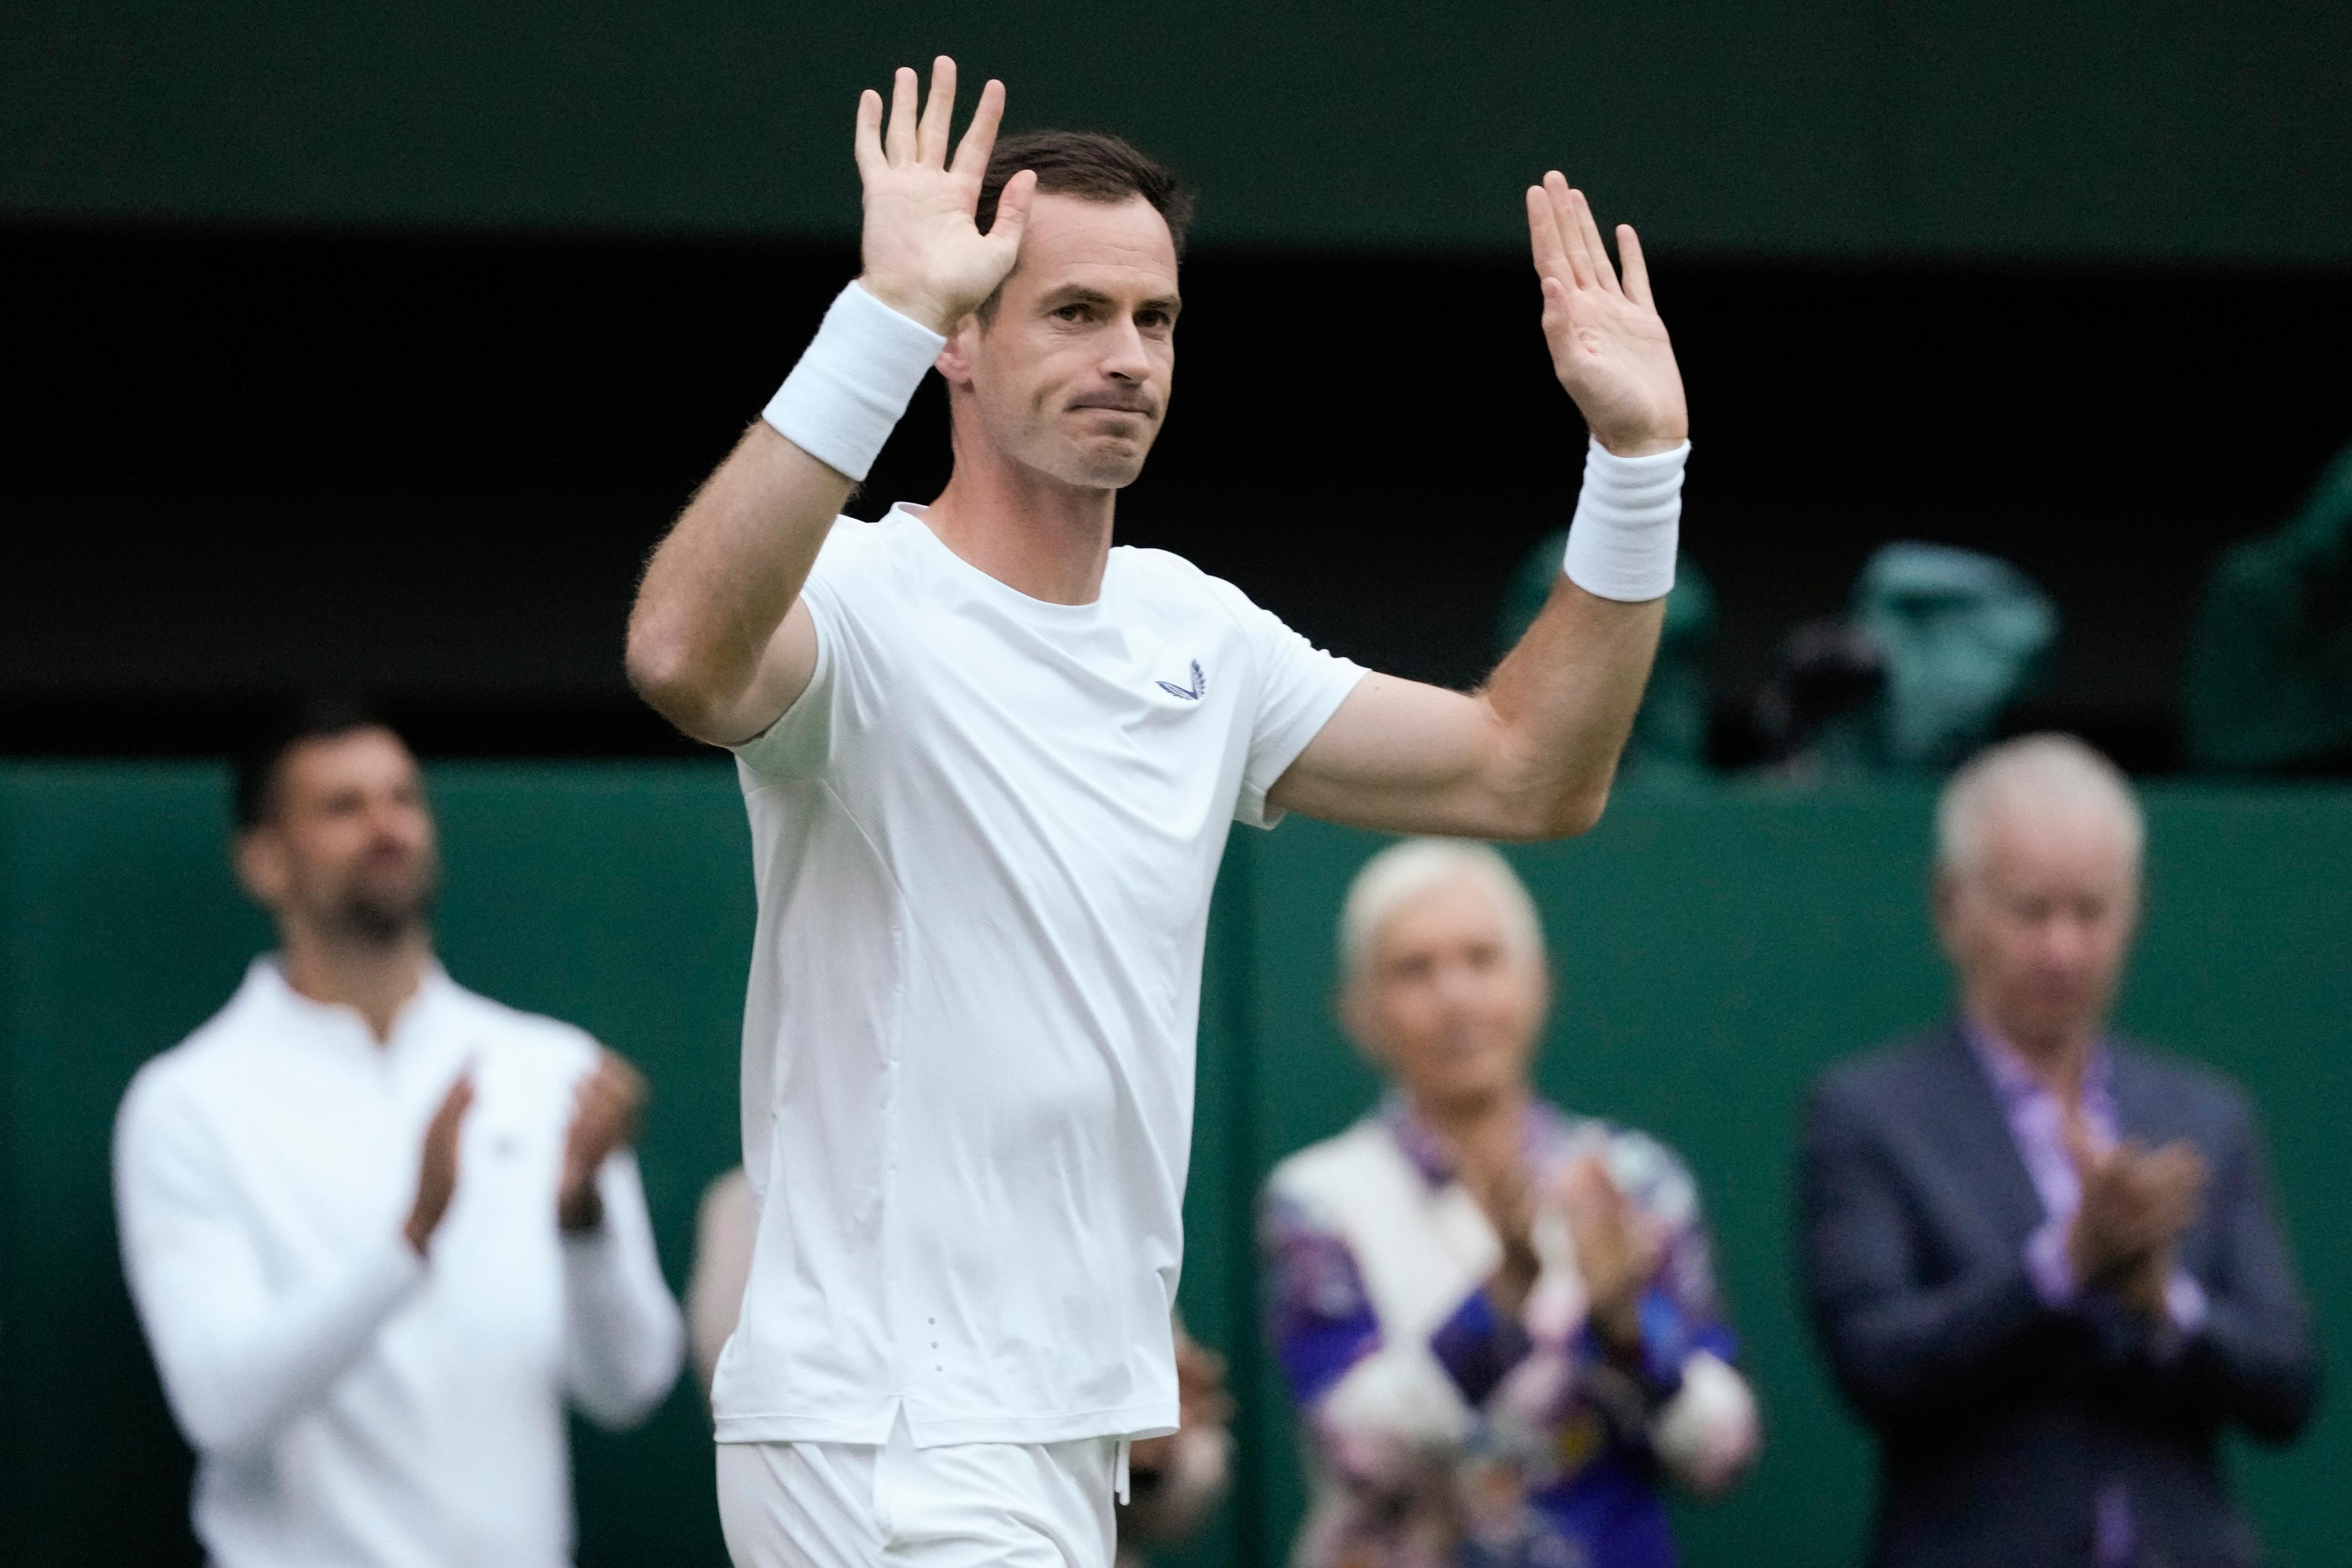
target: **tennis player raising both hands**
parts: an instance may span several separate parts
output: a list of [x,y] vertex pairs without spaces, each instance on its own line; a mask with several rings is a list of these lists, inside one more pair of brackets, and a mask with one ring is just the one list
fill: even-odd
[[[854,147],[864,186],[863,267],[766,411],[696,495],[650,563],[629,627],[629,671],[646,699],[688,733],[734,751],[753,831],[759,915],[743,1039],[745,1168],[762,1202],[744,1311],[715,1376],[720,1505],[740,1565],[1108,1563],[1128,1441],[1173,1429],[1178,1404],[1169,1328],[1179,1268],[1201,963],[1209,895],[1232,820],[1269,827],[1287,810],[1381,828],[1512,839],[1574,835],[1597,821],[1647,674],[1673,571],[1687,420],[1680,378],[1631,227],[1617,230],[1621,279],[1583,197],[1555,173],[1526,193],[1545,331],[1558,374],[1591,432],[1564,571],[1543,614],[1481,690],[1463,694],[1373,673],[1313,647],[1233,586],[1166,552],[1112,546],[1116,494],[1139,476],[1172,394],[1186,195],[1164,168],[1115,137],[1055,132],[996,141],[1005,94],[992,80],[950,156],[955,66],[941,58],[920,110],[914,71],[859,100]],[[868,524],[837,516],[929,370],[948,385],[955,464],[942,493]]]

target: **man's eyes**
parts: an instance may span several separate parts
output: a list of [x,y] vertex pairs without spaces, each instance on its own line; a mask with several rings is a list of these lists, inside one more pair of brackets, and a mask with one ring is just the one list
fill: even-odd
[[[1049,313],[1051,319],[1072,323],[1090,322],[1099,319],[1101,312],[1097,307],[1083,303],[1072,303],[1053,309]],[[1137,312],[1135,320],[1139,328],[1148,331],[1163,332],[1173,328],[1173,313],[1160,309],[1149,309]]]

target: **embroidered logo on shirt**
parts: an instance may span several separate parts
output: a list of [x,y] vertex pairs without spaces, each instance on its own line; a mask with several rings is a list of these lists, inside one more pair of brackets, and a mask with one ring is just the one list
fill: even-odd
[[1205,692],[1205,678],[1200,663],[1194,660],[1190,663],[1191,685],[1189,689],[1163,679],[1156,682],[1160,689],[1176,697],[1197,701]]

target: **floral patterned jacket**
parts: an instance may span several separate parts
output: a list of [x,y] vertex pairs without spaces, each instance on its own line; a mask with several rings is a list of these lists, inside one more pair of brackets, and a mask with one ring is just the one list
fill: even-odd
[[1502,1246],[1475,1202],[1454,1178],[1439,1143],[1394,1097],[1344,1134],[1293,1155],[1272,1173],[1262,1198],[1260,1232],[1270,1336],[1298,1409],[1314,1476],[1315,1503],[1294,1552],[1294,1568],[1664,1568],[1675,1556],[1660,1491],[1666,1476],[1714,1491],[1746,1466],[1757,1445],[1754,1403],[1732,1365],[1736,1344],[1721,1309],[1694,1183],[1678,1157],[1648,1136],[1533,1104],[1525,1134],[1528,1164],[1540,1192],[1585,1152],[1598,1153],[1621,1190],[1663,1237],[1660,1263],[1639,1303],[1640,1364],[1607,1355],[1589,1323],[1564,1218],[1539,1205],[1534,1236],[1542,1270],[1524,1309],[1511,1316],[1486,1291]]

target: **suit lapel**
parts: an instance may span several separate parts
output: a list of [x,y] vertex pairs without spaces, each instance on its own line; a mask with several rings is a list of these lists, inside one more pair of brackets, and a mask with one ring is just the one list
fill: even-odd
[[2161,1087],[2137,1053],[2111,1041],[2108,1047],[2112,1068],[2112,1083],[2118,1123],[2118,1137],[2135,1138],[2152,1148],[2190,1133],[2192,1130],[2183,1120],[2180,1107],[2161,1091]]
[[1935,1047],[1936,1077],[1948,1154],[1959,1165],[1971,1201],[2000,1231],[2004,1244],[2021,1243],[2046,1217],[2042,1200],[2020,1153],[1999,1096],[1977,1055],[1956,1021]]

